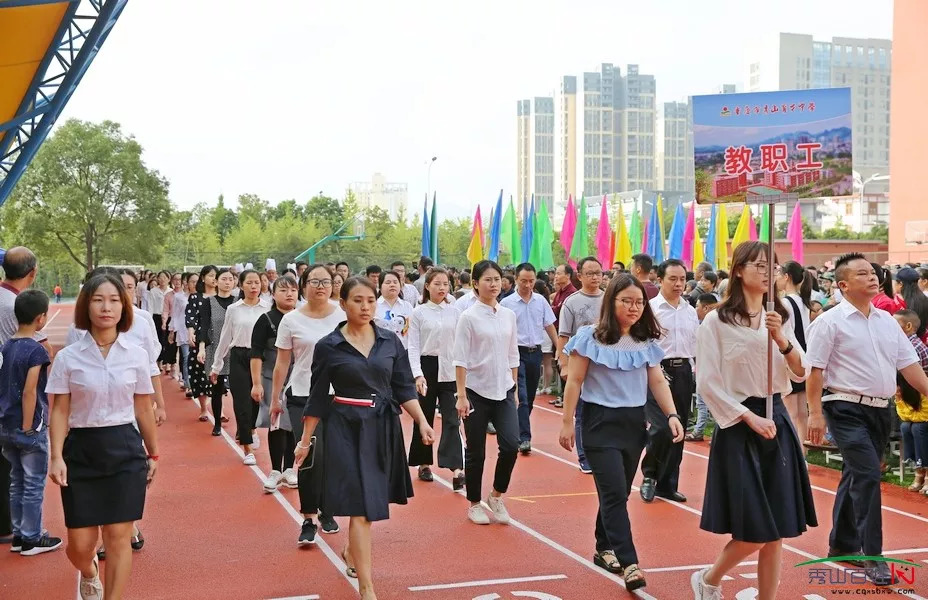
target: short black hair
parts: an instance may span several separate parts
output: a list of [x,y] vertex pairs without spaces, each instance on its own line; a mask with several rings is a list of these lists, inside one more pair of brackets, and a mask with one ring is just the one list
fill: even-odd
[[659,279],[663,279],[665,277],[667,269],[671,267],[676,266],[681,267],[686,273],[686,266],[681,260],[672,258],[664,261],[658,266],[657,271],[657,275]]
[[595,262],[602,267],[602,265],[596,257],[592,256],[588,256],[583,258],[578,261],[577,268],[578,272],[582,272],[583,267],[586,263],[591,261]]
[[395,261],[391,263],[390,268],[392,270],[397,266],[402,266],[405,268],[406,264],[402,261]]
[[370,275],[375,273],[379,274],[383,272],[382,268],[380,266],[376,265],[371,265],[366,268],[365,273],[366,275]]
[[715,295],[708,293],[700,294],[697,300],[698,303],[704,305],[711,305],[719,303],[718,299]]
[[537,273],[536,268],[529,262],[525,262],[518,264],[515,270],[515,275],[517,276],[523,271],[529,271],[533,273]]
[[461,272],[458,276],[460,284],[462,285],[466,285],[470,283],[471,281],[471,275],[467,272]]
[[566,263],[563,264],[558,266],[565,268],[564,269],[564,271],[567,276],[572,277],[574,274],[574,269],[570,264]]
[[650,255],[643,253],[633,255],[632,260],[633,264],[645,272],[650,272],[653,268],[654,265],[652,257]]
[[303,261],[297,261],[295,264],[298,270],[301,266],[308,267],[309,265],[307,262]]
[[32,251],[25,247],[20,246],[8,250],[4,256],[2,266],[6,279],[13,281],[19,280],[24,278],[37,267],[37,260],[35,255]]
[[336,269],[341,266],[343,265],[348,268],[349,268],[350,271],[350,267],[347,262],[341,261],[335,264]]
[[847,253],[839,257],[836,262],[834,267],[835,277],[837,281],[846,281],[845,277],[847,272],[847,267],[849,263],[858,260],[867,260],[863,254],[858,252],[850,252],[852,253]]
[[719,278],[715,272],[711,271],[707,271],[703,273],[703,278],[708,281],[714,285],[717,285]]
[[426,269],[430,267],[434,266],[434,263],[430,257],[426,256],[421,256],[418,262],[419,268]]
[[920,329],[921,321],[918,315],[914,310],[906,308],[896,311],[893,315],[904,321],[913,325],[913,330]]
[[515,279],[513,275],[508,273],[503,275],[503,279],[507,280],[510,284],[512,286],[516,285],[515,284]]
[[49,302],[48,296],[43,292],[39,290],[29,289],[22,292],[17,295],[14,303],[14,313],[17,320],[20,325],[25,325],[33,323],[39,316],[48,312]]
[[624,271],[626,268],[625,264],[621,261],[614,261],[613,266],[618,265],[620,265],[620,269]]

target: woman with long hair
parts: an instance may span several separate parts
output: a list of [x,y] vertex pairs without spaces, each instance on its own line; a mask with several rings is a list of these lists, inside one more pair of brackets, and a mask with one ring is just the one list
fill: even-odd
[[[768,283],[773,267],[767,260],[768,245],[761,242],[744,242],[734,250],[728,295],[716,311],[709,313],[697,331],[697,388],[718,423],[712,438],[700,528],[732,537],[712,566],[695,572],[690,579],[696,599],[721,598],[720,584],[726,573],[758,551],[758,599],[775,600],[780,576],[782,539],[800,536],[808,526],[817,526],[811,486],[798,437],[781,398],[792,391],[791,381],[804,381],[811,369],[790,327],[783,327],[789,314],[777,298],[772,299],[775,309],[766,313]],[[777,348],[773,354],[773,419],[766,418],[768,331],[772,336]]]
[[149,284],[148,304],[150,312],[155,322],[159,343],[162,349],[162,353],[159,357],[158,364],[162,374],[169,374],[168,368],[165,362],[165,356],[164,351],[167,346],[167,331],[165,326],[167,317],[164,313],[164,305],[165,295],[169,292],[170,273],[161,270]]
[[261,284],[259,297],[261,301],[270,306],[273,300],[271,288],[271,282],[267,273],[265,272],[259,273]]
[[668,421],[674,443],[682,442],[685,432],[679,416],[674,413],[675,405],[661,366],[664,353],[656,341],[662,334],[642,284],[633,276],[623,273],[612,278],[604,293],[598,324],[581,327],[563,349],[570,356],[564,399],[563,423],[559,438],[561,446],[572,452],[576,437],[574,413],[581,397],[581,422],[583,447],[595,481],[600,505],[595,526],[613,546],[607,551],[598,552],[594,559],[605,562],[602,555],[611,552],[622,568],[626,588],[630,591],[646,586],[645,578],[639,567],[627,509],[627,502],[641,455],[647,442],[645,405],[649,388]]
[[246,269],[239,275],[238,284],[242,297],[227,308],[212,363],[210,379],[215,386],[221,373],[227,374],[236,417],[237,441],[243,447],[244,455],[243,464],[247,466],[255,465],[257,461],[252,451],[260,446],[256,433],[256,427],[259,411],[259,403],[251,397],[252,384],[250,360],[252,333],[255,323],[270,307],[260,299],[261,283],[260,274],[252,269]]
[[196,360],[206,372],[210,372],[207,382],[207,392],[210,396],[214,422],[212,434],[215,438],[221,435],[221,423],[228,421],[224,418],[215,419],[217,414],[222,415],[223,397],[228,389],[228,364],[214,378],[211,370],[215,360],[217,347],[224,323],[227,309],[237,300],[232,293],[236,278],[229,269],[220,269],[216,277],[216,293],[206,298],[200,307],[197,328],[198,333],[196,339],[197,347]]
[[297,473],[293,468],[293,452],[295,448],[291,422],[287,412],[277,413],[274,418],[270,418],[270,405],[273,394],[273,372],[276,365],[277,353],[276,342],[280,323],[284,316],[295,309],[298,292],[298,283],[291,275],[285,275],[277,278],[271,287],[272,293],[272,302],[270,310],[259,317],[252,330],[250,361],[252,380],[251,398],[260,405],[266,422],[259,422],[258,427],[268,427],[268,449],[271,461],[271,471],[264,483],[264,491],[271,494],[282,484],[295,489],[298,485]]
[[881,291],[878,295],[873,298],[872,303],[874,307],[887,311],[891,315],[898,311],[907,307],[905,301],[899,293],[893,280],[892,273],[887,269],[875,263],[870,263],[876,272]]
[[[305,301],[303,306],[286,314],[279,322],[275,344],[277,349],[276,362],[273,370],[270,414],[272,419],[286,410],[296,438],[301,430],[302,419],[315,375],[312,369],[314,353],[319,341],[334,330],[345,319],[344,310],[329,301],[332,277],[324,265],[314,264],[305,270],[299,281]],[[315,444],[314,455],[309,464],[297,471],[300,511],[304,518],[297,545],[305,546],[315,544],[319,526],[325,534],[336,534],[340,529],[330,508],[323,503],[324,478],[325,474],[327,424],[320,423],[313,433]],[[281,402],[282,396],[285,400],[285,408]]]
[[895,279],[897,286],[896,291],[903,298],[907,309],[913,310],[919,318],[920,324],[916,331],[916,336],[924,342],[928,334],[928,297],[926,297],[919,287],[920,276],[916,270],[910,267],[906,267],[897,271]]
[[183,273],[181,280],[181,290],[176,292],[172,298],[171,321],[169,329],[173,337],[173,341],[177,346],[180,352],[180,374],[182,378],[182,384],[188,399],[193,397],[190,381],[189,370],[189,353],[190,343],[189,334],[186,324],[186,312],[190,296],[196,292],[196,284],[199,277],[197,273]]
[[[216,295],[216,285],[218,270],[215,265],[207,265],[202,267],[198,275],[194,290],[189,296],[184,321],[187,331],[188,343],[192,352],[188,352],[188,374],[190,385],[188,392],[191,397],[198,397],[200,408],[199,422],[208,422],[207,399],[212,393],[212,387],[204,367],[197,359],[199,345],[198,340],[206,333],[201,328],[200,314],[208,302],[210,297]],[[222,423],[228,420],[222,417]]]
[[333,302],[337,304],[340,298],[340,290],[344,283],[345,279],[340,273],[336,272],[332,277],[332,290],[330,298]]
[[482,481],[486,451],[487,426],[491,423],[495,426],[499,450],[492,490],[485,501],[496,522],[507,525],[511,519],[501,497],[508,489],[517,457],[519,434],[517,407],[517,383],[520,358],[517,343],[517,319],[513,311],[499,305],[497,298],[501,290],[502,270],[495,261],[484,260],[476,263],[472,271],[476,294],[474,303],[461,313],[454,333],[453,362],[456,370],[457,410],[460,418],[465,419],[466,444],[465,459],[466,491],[469,502],[468,517],[474,524],[485,525],[491,522],[482,502]]
[[323,505],[334,514],[350,517],[349,543],[342,555],[359,580],[361,600],[376,600],[372,574],[371,522],[389,518],[389,504],[406,504],[413,494],[399,415],[402,407],[414,420],[426,445],[434,442],[434,434],[420,408],[406,350],[396,335],[372,323],[376,307],[376,287],[367,279],[349,278],[342,289],[341,306],[347,319],[317,343],[312,362],[312,386],[303,417],[302,439],[297,443],[295,465],[302,465],[314,447],[313,435],[319,422],[325,420],[324,460],[325,480]]
[[[80,572],[80,596],[85,599],[105,598],[115,600],[121,599],[131,571],[133,523],[142,519],[147,488],[157,472],[158,450],[157,430],[151,396],[154,392],[150,376],[148,356],[144,349],[130,342],[124,334],[131,328],[133,317],[132,300],[119,277],[108,273],[94,276],[83,286],[75,307],[75,326],[89,333],[56,355],[46,388],[51,400],[49,476],[60,487],[68,537],[67,557]],[[100,580],[96,545],[100,527],[107,552],[105,589]]]
[[183,279],[181,273],[175,273],[170,276],[170,286],[164,297],[162,327],[164,334],[164,344],[161,355],[162,362],[165,368],[165,374],[173,376],[183,388],[183,379],[180,369],[176,370],[178,346],[172,331],[172,315],[175,295],[182,290],[182,283]]
[[[452,470],[452,485],[454,492],[463,489],[465,481],[462,437],[459,430],[460,419],[455,406],[455,372],[452,355],[454,335],[459,313],[448,300],[450,282],[447,270],[434,268],[426,274],[421,303],[414,310],[410,320],[408,353],[421,409],[429,425],[433,426],[437,402],[442,419],[441,439],[438,448],[438,467]],[[423,443],[419,430],[413,429],[409,452],[409,466],[418,467],[418,478],[424,481],[433,481],[431,466],[434,462],[432,445]]]
[[413,306],[402,298],[403,280],[396,271],[388,271],[381,274],[380,281],[380,296],[377,302],[377,309],[375,317],[375,321],[378,326],[394,332],[400,338],[404,347],[408,347],[408,339],[409,321],[412,315]]
[[[798,347],[804,352],[806,351],[806,336],[811,322],[812,296],[814,279],[809,270],[804,268],[797,261],[789,261],[780,266],[776,281],[778,290],[783,294],[784,306],[787,312],[786,326],[791,329],[798,343]],[[792,392],[783,399],[787,411],[801,441],[807,440],[808,410],[805,391],[805,382],[791,382]],[[807,453],[806,448],[802,446],[803,454]]]

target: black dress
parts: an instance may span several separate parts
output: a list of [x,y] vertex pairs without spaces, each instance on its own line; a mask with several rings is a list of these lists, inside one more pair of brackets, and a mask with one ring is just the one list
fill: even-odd
[[[341,331],[342,322],[333,332],[320,340],[315,347],[312,366],[312,385],[304,415],[323,419],[325,423],[323,505],[332,516],[363,516],[372,521],[389,519],[389,503],[406,504],[413,492],[399,415],[401,404],[418,397],[406,350],[396,334],[371,324],[375,332],[375,343],[366,359],[345,338]],[[373,400],[373,407],[354,406],[335,402],[330,392],[330,385],[338,397]]]
[[[190,389],[194,397],[203,396],[211,396],[212,386],[205,370],[205,366],[196,359],[199,347],[199,342],[205,334],[201,327],[200,315],[208,299],[200,292],[189,295],[188,303],[185,313],[185,327],[194,329],[194,336],[189,342],[191,347],[188,358],[188,369]],[[209,325],[208,319],[205,323],[207,330]]]

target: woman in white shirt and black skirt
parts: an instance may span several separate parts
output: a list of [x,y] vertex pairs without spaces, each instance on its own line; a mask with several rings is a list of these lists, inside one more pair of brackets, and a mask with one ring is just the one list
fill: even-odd
[[132,325],[131,299],[121,280],[113,275],[96,275],[84,285],[75,306],[75,325],[90,333],[57,354],[46,387],[47,394],[54,395],[50,426],[50,477],[61,489],[68,539],[67,556],[81,574],[80,591],[82,600],[103,599],[104,593],[99,576],[99,563],[95,552],[100,526],[107,551],[105,598],[115,600],[121,598],[131,570],[133,522],[142,519],[147,486],[156,474],[158,445],[152,399],[153,390],[147,353],[123,335]]
[[519,441],[516,384],[518,377],[519,358],[516,315],[512,310],[499,305],[497,298],[501,290],[502,270],[496,262],[485,260],[474,264],[473,277],[477,300],[461,314],[454,334],[453,363],[456,369],[457,408],[459,416],[464,419],[467,444],[465,455],[465,469],[467,497],[471,504],[467,516],[473,523],[484,525],[491,522],[481,502],[482,480],[485,459],[487,426],[491,422],[495,425],[499,450],[493,488],[485,502],[495,521],[507,525],[510,519],[501,497],[508,489],[516,460]]
[[[452,484],[454,492],[463,489],[465,484],[463,446],[459,429],[460,418],[455,407],[455,370],[452,357],[454,335],[459,313],[448,300],[450,284],[448,273],[441,268],[434,268],[425,276],[422,303],[414,309],[410,320],[408,349],[410,363],[415,380],[421,408],[430,426],[434,423],[436,400],[441,411],[442,423],[441,440],[438,447],[438,467],[453,470]],[[419,430],[414,427],[409,452],[409,466],[418,466],[418,478],[424,481],[433,481],[430,467],[433,463],[433,452],[432,445],[423,444]]]
[[[769,277],[773,276],[773,266],[767,262],[768,246],[761,242],[744,242],[734,250],[728,295],[716,311],[710,312],[697,331],[697,388],[717,422],[710,453],[700,528],[732,537],[712,567],[695,572],[690,579],[696,600],[720,598],[722,577],[741,562],[758,551],[758,599],[771,600],[777,598],[783,538],[796,537],[817,523],[810,484],[800,442],[781,398],[791,392],[791,381],[804,381],[811,368],[790,327],[783,325],[788,313],[779,300],[774,299],[775,311],[765,312]],[[768,330],[776,345],[773,355],[773,420],[766,418]]]

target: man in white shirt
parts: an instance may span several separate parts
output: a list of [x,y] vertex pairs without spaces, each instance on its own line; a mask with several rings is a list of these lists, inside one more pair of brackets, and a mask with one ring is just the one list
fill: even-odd
[[[829,556],[865,555],[878,556],[882,555],[881,482],[881,460],[890,430],[890,406],[896,391],[896,371],[923,395],[928,395],[928,379],[921,367],[915,350],[892,316],[872,306],[871,301],[880,291],[877,276],[872,266],[862,254],[852,253],[838,259],[835,270],[836,280],[844,299],[838,306],[820,315],[810,326],[807,354],[812,370],[807,382],[807,397],[809,408],[809,438],[813,445],[821,442],[826,422],[843,459],[842,474],[834,504],[832,529],[829,541]],[[893,580],[886,562],[866,560],[862,566],[856,561],[850,564],[865,567],[866,578],[876,585],[891,585]]]
[[515,312],[517,319],[518,345],[519,354],[518,387],[519,404],[518,409],[520,436],[519,451],[524,455],[531,453],[531,427],[530,418],[541,374],[542,356],[541,345],[546,334],[550,339],[553,346],[557,346],[557,333],[554,326],[555,317],[548,301],[542,296],[533,291],[536,280],[535,267],[530,263],[522,263],[516,267],[516,293],[504,298],[500,305]]
[[401,261],[396,261],[391,264],[391,270],[395,272],[399,275],[402,286],[402,299],[409,303],[414,308],[418,305],[420,295],[415,285],[406,282],[406,265]]
[[[664,335],[657,341],[666,356],[661,364],[668,378],[676,410],[682,423],[687,423],[694,390],[694,378],[692,363],[695,354],[696,336],[699,320],[695,308],[682,296],[686,282],[686,269],[684,264],[675,258],[662,262],[657,271],[660,287],[659,295],[649,301],[651,308],[664,331]],[[683,442],[674,443],[667,417],[649,392],[646,407],[646,413],[650,422],[648,446],[642,464],[643,482],[640,488],[640,495],[645,502],[651,502],[657,496],[679,502],[686,502],[686,497],[678,491],[679,472],[683,454]]]
[[423,294],[425,280],[425,276],[429,270],[435,265],[432,259],[426,256],[422,256],[419,260],[417,266],[419,277],[413,284],[416,288],[420,296]]

